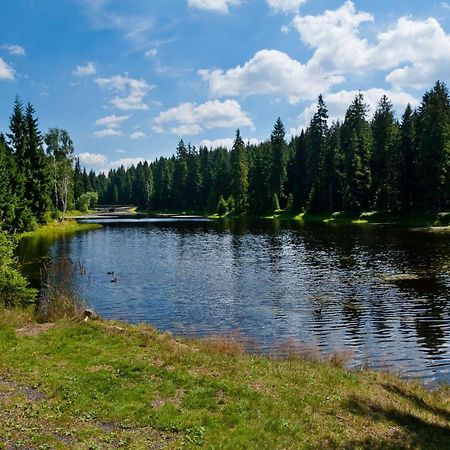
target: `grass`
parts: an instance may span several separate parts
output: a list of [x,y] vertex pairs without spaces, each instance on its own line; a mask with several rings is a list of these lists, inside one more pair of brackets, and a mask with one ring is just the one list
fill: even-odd
[[46,224],[41,226],[35,230],[27,232],[21,234],[20,237],[55,237],[60,235],[69,234],[85,231],[93,230],[102,228],[101,224],[89,224],[79,223],[74,220],[66,220],[62,222],[57,221]]
[[[143,325],[133,326],[108,321],[61,321],[41,334],[14,331],[24,324],[7,320],[0,318],[0,448],[52,448],[95,449],[118,448],[143,449],[153,448],[264,449],[314,449],[365,448],[369,449],[450,448],[450,391],[447,387],[430,393],[417,382],[404,382],[391,374],[349,371],[338,367],[336,361],[322,362],[293,355],[283,361],[246,354],[241,343],[223,338],[181,341]],[[33,327],[27,312],[21,317],[27,327]],[[2,310],[0,316],[11,317],[15,315]]]

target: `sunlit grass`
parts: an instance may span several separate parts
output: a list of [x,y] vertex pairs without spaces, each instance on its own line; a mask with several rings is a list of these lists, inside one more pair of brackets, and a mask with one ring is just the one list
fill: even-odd
[[75,323],[63,321],[39,336],[18,336],[13,332],[18,323],[0,327],[0,432],[5,447],[60,448],[226,448],[230,449],[317,448],[448,448],[450,444],[450,391],[444,388],[436,392],[428,392],[417,382],[403,382],[391,374],[349,371],[341,368],[345,354],[326,362],[316,360],[312,352],[289,345],[291,357],[280,360],[247,354],[237,338],[212,337],[204,340],[176,340],[169,334],[162,334],[147,326],[134,326],[105,321]]
[[91,224],[79,223],[74,220],[66,220],[61,222],[59,221],[52,222],[48,224],[40,226],[39,228],[33,231],[26,232],[21,234],[20,237],[26,237],[49,236],[56,236],[64,234],[68,234],[98,229],[103,227],[99,224]]

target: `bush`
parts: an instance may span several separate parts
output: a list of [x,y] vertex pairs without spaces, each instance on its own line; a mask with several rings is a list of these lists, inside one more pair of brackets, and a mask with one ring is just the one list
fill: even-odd
[[222,196],[221,196],[218,203],[217,209],[217,213],[219,216],[223,216],[227,214],[228,212],[228,207],[227,203]]
[[86,192],[79,197],[78,202],[78,207],[80,211],[85,212],[93,209],[97,206],[98,200],[98,193],[96,192]]
[[36,290],[29,287],[26,278],[19,272],[17,259],[14,255],[15,243],[13,239],[4,232],[0,232],[0,304],[9,307],[25,306],[35,302]]

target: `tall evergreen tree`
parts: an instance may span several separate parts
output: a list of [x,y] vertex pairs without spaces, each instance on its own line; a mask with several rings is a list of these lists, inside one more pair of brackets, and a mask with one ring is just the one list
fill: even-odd
[[311,121],[307,131],[307,169],[306,178],[307,188],[310,192],[309,205],[309,209],[317,211],[324,207],[323,199],[328,197],[328,193],[325,192],[326,187],[325,156],[327,152],[328,140],[328,112],[324,101],[321,94],[318,99],[317,110]]
[[366,118],[369,107],[365,104],[363,93],[358,93],[346,113],[345,120],[342,129],[342,142],[345,160],[346,176],[346,189],[344,195],[344,208],[350,212],[360,212],[366,210],[370,207],[371,179],[370,165],[371,157],[372,140],[370,127]]
[[399,185],[401,208],[404,210],[409,211],[413,209],[417,203],[416,176],[417,151],[416,142],[415,115],[410,104],[408,104],[402,117],[400,129],[399,148],[399,153],[401,156],[401,164],[399,167]]
[[284,196],[284,184],[286,180],[286,164],[287,166],[286,156],[287,150],[285,138],[285,131],[284,126],[280,118],[278,118],[274,126],[271,136],[270,143],[271,141],[272,161],[271,179],[272,185],[272,196],[276,195],[278,199],[282,199]]
[[448,88],[444,83],[438,81],[432,90],[425,93],[418,111],[417,126],[418,145],[417,164],[420,206],[425,210],[434,212],[448,208],[450,200],[450,104]]
[[236,212],[244,212],[247,206],[248,194],[248,164],[245,146],[238,129],[236,133],[231,154],[231,166],[232,192],[235,202]]
[[401,162],[399,160],[400,156],[397,152],[398,148],[398,125],[395,119],[395,114],[392,103],[388,99],[385,94],[381,99],[376,110],[372,123],[373,147],[371,162],[372,184],[372,198],[374,198],[374,204],[377,210],[387,210],[398,209],[399,203],[399,190],[398,167]]
[[25,154],[23,160],[18,162],[19,164],[23,163],[28,170],[27,177],[25,184],[26,193],[26,197],[29,201],[30,208],[32,212],[39,220],[43,220],[44,215],[49,208],[50,204],[50,182],[48,161],[43,148],[43,139],[38,127],[38,121],[35,117],[35,111],[31,104],[28,104],[25,112],[25,123],[26,135]]

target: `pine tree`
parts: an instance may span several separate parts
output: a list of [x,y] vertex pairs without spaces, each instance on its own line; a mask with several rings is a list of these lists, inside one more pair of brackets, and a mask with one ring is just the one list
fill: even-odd
[[346,184],[346,189],[344,201],[344,207],[347,212],[360,212],[368,209],[371,202],[370,192],[371,186],[371,178],[370,167],[372,140],[369,124],[366,119],[368,108],[364,101],[363,93],[358,93],[346,113],[345,120],[342,129],[342,142],[345,160]]
[[416,124],[417,128],[418,146],[417,163],[419,203],[422,209],[433,212],[441,211],[449,207],[450,197],[450,104],[448,88],[444,83],[438,81],[432,90],[426,93],[418,110],[418,115]]
[[25,180],[26,192],[26,197],[29,201],[31,211],[41,222],[50,205],[50,189],[49,164],[42,146],[43,142],[42,135],[38,128],[38,120],[34,117],[35,111],[31,104],[27,104],[25,115],[25,127],[27,137],[25,147],[25,153],[23,161],[24,165],[28,168],[27,179]]
[[416,176],[417,150],[416,146],[415,121],[415,115],[410,104],[408,104],[402,118],[400,129],[399,148],[398,152],[401,156],[401,164],[399,168],[399,186],[401,209],[409,211],[415,208],[417,195],[416,188],[417,183]]
[[271,174],[272,188],[272,195],[276,194],[277,198],[280,199],[284,198],[284,191],[283,187],[286,180],[286,153],[287,151],[285,139],[285,131],[284,126],[280,118],[278,118],[274,126],[271,136],[272,166]]
[[371,162],[372,178],[372,198],[374,198],[374,205],[377,210],[389,210],[398,209],[400,201],[399,196],[399,189],[398,168],[401,163],[397,153],[398,145],[398,125],[396,121],[392,103],[388,99],[385,94],[381,99],[376,110],[372,123],[373,147]]
[[325,157],[328,152],[328,112],[324,101],[322,95],[319,95],[317,109],[311,121],[306,134],[307,152],[307,163],[306,180],[307,188],[310,192],[308,209],[312,211],[319,211],[324,209],[327,202],[323,202],[328,196],[326,179],[327,175],[325,172]]
[[231,154],[231,166],[232,192],[235,202],[235,208],[238,213],[245,211],[247,206],[248,192],[248,165],[245,146],[238,128],[235,138]]

